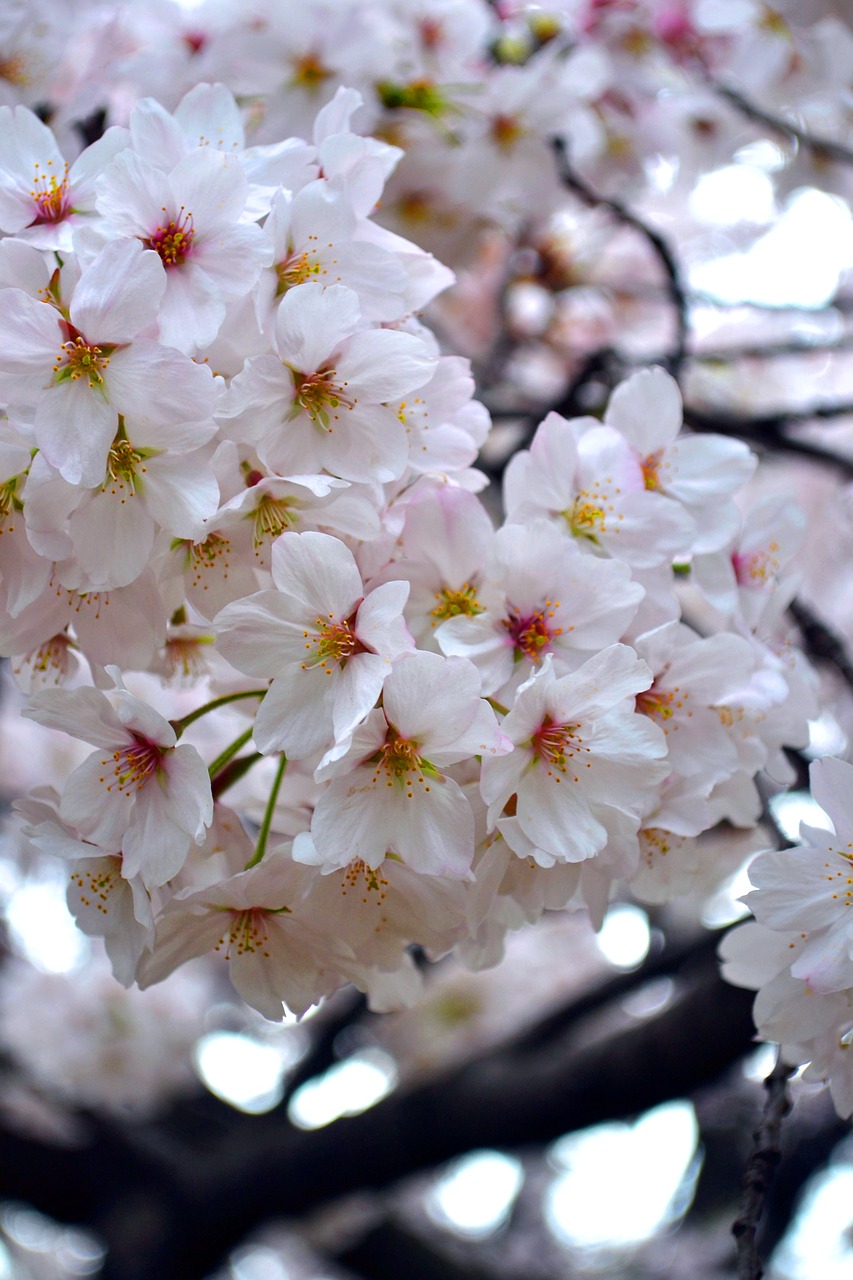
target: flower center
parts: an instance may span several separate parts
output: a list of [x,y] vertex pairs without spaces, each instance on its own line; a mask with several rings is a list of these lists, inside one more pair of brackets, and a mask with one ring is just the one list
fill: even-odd
[[114,348],[89,344],[81,334],[73,331],[68,341],[64,342],[57,362],[53,367],[56,383],[83,378],[87,379],[90,388],[102,390],[104,385],[103,371],[110,363],[109,354]]
[[340,387],[334,381],[337,372],[333,369],[321,370],[307,374],[291,369],[295,392],[293,417],[301,410],[306,413],[316,425],[331,433],[334,429],[332,420],[337,421],[338,415],[335,411],[342,405],[348,409],[352,409],[356,401],[348,396],[345,390],[347,383]]
[[30,79],[25,58],[21,55],[13,55],[6,58],[0,58],[0,79],[19,87],[24,87],[29,83]]
[[525,131],[516,117],[504,114],[499,114],[491,120],[490,130],[492,139],[499,148],[509,152],[523,135]]
[[[559,783],[566,774],[579,783],[579,777],[573,770],[582,763],[576,757],[590,754],[590,748],[584,744],[579,732],[580,724],[557,724],[547,715],[531,739],[536,758],[545,764],[548,776]],[[590,762],[586,760],[586,766],[590,768]]]
[[94,907],[103,915],[107,916],[110,893],[125,884],[121,876],[122,858],[118,855],[108,855],[107,857],[97,858],[96,865],[86,870],[76,869],[70,873],[71,884],[75,886],[79,894],[79,901],[83,907]]
[[325,273],[322,263],[316,255],[315,250],[305,250],[299,254],[293,253],[280,262],[276,264],[275,269],[278,281],[276,297],[280,297],[290,288],[309,281]]
[[347,620],[336,621],[331,614],[327,618],[319,617],[314,621],[316,630],[313,634],[308,630],[302,632],[306,641],[305,648],[310,652],[302,665],[303,671],[319,665],[326,674],[331,674],[334,666],[339,665],[343,667],[348,659],[360,653],[369,652],[354,632],[355,609]]
[[554,618],[556,609],[560,607],[560,601],[554,602],[548,600],[542,608],[529,615],[519,615],[518,611],[512,610],[507,618],[502,620],[502,624],[509,634],[516,651],[516,660],[526,657],[537,665],[544,651],[548,650],[553,639],[562,634],[564,628],[550,624],[550,620]]
[[64,680],[70,665],[70,649],[75,646],[67,634],[63,631],[51,637],[29,653],[12,668],[15,675],[20,675],[25,669],[58,685]]
[[431,612],[433,628],[439,623],[458,615],[475,616],[484,612],[484,607],[478,601],[475,588],[467,582],[457,589],[444,588],[441,592],[435,593],[435,598],[438,603]]
[[668,830],[659,828],[642,828],[639,833],[640,855],[648,869],[652,869],[659,860],[664,858],[673,851],[678,852],[686,842],[686,838],[675,834]]
[[308,52],[293,61],[293,74],[291,83],[295,86],[299,86],[309,89],[317,89],[332,73],[324,64],[319,55],[313,52]]
[[[106,771],[99,781],[106,783],[107,792],[115,790],[122,794],[130,794],[137,792],[159,772],[165,749],[141,736],[134,733],[132,743],[114,752],[111,760],[107,758],[100,760]],[[106,782],[112,771],[112,781]]]
[[596,485],[591,491],[582,490],[577,494],[574,505],[561,513],[574,537],[583,538],[594,544],[599,546],[599,535],[609,533],[607,519],[614,511],[614,507],[609,500],[609,494]]
[[744,555],[734,553],[731,558],[738,585],[742,587],[751,588],[767,586],[771,578],[778,573],[780,565],[776,554],[779,550],[779,544],[775,540],[770,542],[766,550],[760,550]]
[[259,549],[265,542],[274,540],[282,533],[294,527],[296,523],[293,506],[283,499],[277,499],[268,494],[262,494],[257,506],[252,514],[253,524],[253,545],[257,555]]
[[0,534],[14,532],[15,526],[15,516],[23,511],[23,505],[16,493],[18,482],[23,476],[15,476],[4,483],[0,488]]
[[380,906],[385,901],[388,881],[381,873],[381,868],[371,869],[362,859],[355,859],[344,869],[341,881],[341,896],[347,896],[352,892],[361,896],[361,901],[364,905],[369,902],[371,894],[376,894],[375,905]]
[[426,775],[436,776],[436,771],[430,763],[418,754],[418,744],[400,736],[393,726],[389,726],[386,736],[386,740],[373,760],[377,766],[374,775],[375,782],[384,772],[387,788],[396,784],[405,787],[407,798],[413,798],[413,789],[415,782],[423,785],[424,791],[429,792],[431,787],[426,783]]
[[109,490],[112,495],[122,494],[120,501],[124,503],[127,497],[134,497],[138,480],[137,467],[142,474],[146,471],[141,453],[137,452],[126,438],[117,438],[111,447],[107,459],[106,476],[101,492]]
[[[636,710],[661,724],[665,733],[669,732],[669,728],[666,722],[670,720],[676,712],[682,710],[689,694],[681,692],[680,687],[676,686],[670,690],[665,690],[654,684],[650,689],[641,693],[636,696]],[[687,712],[688,716],[693,713]]]
[[659,470],[662,462],[663,450],[661,449],[643,458],[640,464],[646,490],[654,491],[661,489]]
[[[269,937],[265,919],[270,912],[265,908],[252,907],[241,911],[232,910],[230,927],[215,945],[214,950],[219,951],[226,942],[226,958],[230,960],[235,957],[257,953],[264,957],[270,957],[267,948]],[[287,911],[287,907],[278,910]]]
[[[38,225],[60,222],[69,211],[68,190],[68,165],[64,166],[63,175],[59,180],[56,174],[43,171],[36,162],[34,186],[30,193],[36,207],[36,215],[31,225]],[[48,169],[52,166],[53,161],[48,161]]]
[[[182,206],[176,218],[157,226],[153,234],[142,242],[146,248],[156,251],[167,269],[181,265],[185,262],[191,251],[195,234],[192,214]],[[166,215],[167,211],[164,206],[161,211]]]

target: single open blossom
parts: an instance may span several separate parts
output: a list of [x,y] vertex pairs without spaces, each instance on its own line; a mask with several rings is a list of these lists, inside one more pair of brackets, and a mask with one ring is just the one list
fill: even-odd
[[121,687],[116,690],[116,706],[99,690],[83,687],[74,690],[48,689],[33,695],[24,715],[48,727],[60,729],[99,748],[69,777],[59,807],[59,817],[101,848],[122,851],[122,874],[127,880],[139,876],[148,889],[167,883],[182,867],[191,843],[201,844],[213,813],[209,776],[197,749],[187,744],[177,745],[175,731],[166,719]]
[[273,680],[255,720],[254,737],[260,751],[284,750],[292,758],[303,758],[346,738],[374,705],[391,670],[392,660],[413,647],[401,613],[409,590],[406,582],[385,583],[367,594],[351,551],[339,540],[323,533],[283,533],[272,548],[272,574],[277,590],[260,592],[227,606],[214,621],[223,655],[245,674]]
[[805,843],[786,850],[761,853],[750,866],[750,880],[755,887],[744,899],[761,925],[777,931],[798,931],[807,936],[790,968],[792,977],[804,981],[811,990],[826,993],[853,988],[853,917],[850,910],[853,900],[853,764],[827,757],[810,765],[811,793],[832,821],[834,832],[803,824],[801,834]]
[[156,254],[132,241],[109,242],[80,273],[65,312],[18,289],[0,290],[0,373],[15,377],[8,402],[32,413],[34,441],[68,484],[94,488],[105,481],[108,455],[119,429],[119,414],[125,417],[132,433],[133,425],[160,431],[175,424],[198,423],[197,444],[209,440],[215,388],[209,371],[169,348],[140,335],[155,321],[164,286]]
[[120,237],[133,237],[156,256],[163,296],[158,315],[160,341],[190,355],[213,341],[226,315],[226,300],[246,296],[269,257],[269,246],[258,226],[240,221],[247,200],[248,184],[236,157],[198,146],[165,173],[129,149],[120,153],[97,182],[97,207],[108,233]]
[[503,487],[508,518],[517,523],[544,516],[571,533],[582,550],[620,559],[638,570],[651,568],[688,551],[695,533],[694,520],[680,504],[648,487],[639,456],[620,432],[591,418],[568,420],[553,411],[540,423],[529,450],[515,454],[507,468]]
[[610,399],[605,417],[606,424],[616,428],[630,444],[640,464],[646,490],[673,499],[684,507],[694,519],[697,533],[693,540],[693,552],[702,553],[717,550],[737,531],[740,513],[730,498],[753,474],[758,461],[743,442],[712,434],[680,435],[682,420],[681,396],[676,381],[661,368],[638,371],[617,387]]
[[651,685],[651,672],[628,646],[612,644],[573,673],[556,679],[549,658],[519,692],[515,704],[501,727],[516,746],[510,755],[483,761],[482,794],[489,807],[488,825],[497,827],[517,854],[531,857],[546,867],[558,861],[579,862],[598,854],[608,841],[608,811],[629,816],[638,828],[640,811],[649,786],[661,782],[668,772],[664,734],[634,711],[634,696]]
[[283,476],[326,472],[348,480],[385,482],[399,478],[407,462],[408,446],[405,428],[388,402],[396,402],[427,382],[436,364],[425,343],[413,334],[363,327],[357,295],[345,286],[308,283],[286,291],[276,312],[274,341],[277,354],[253,357],[233,381],[219,415],[228,430],[254,444],[263,463]]
[[550,655],[557,675],[575,668],[594,652],[618,641],[634,616],[644,593],[624,563],[584,556],[566,535],[541,518],[525,525],[507,524],[495,534],[485,573],[481,610],[461,610],[438,626],[434,637],[444,653],[473,660],[481,674],[484,694],[502,696],[508,684],[515,688]]
[[0,229],[41,249],[71,251],[74,228],[95,219],[95,179],[107,163],[127,145],[128,135],[124,128],[112,127],[82,152],[71,165],[66,162],[50,129],[29,108],[0,106]]
[[36,849],[60,858],[69,864],[68,905],[81,930],[89,936],[102,937],[116,978],[127,987],[133,982],[137,963],[144,948],[154,941],[154,915],[150,896],[139,876],[129,880],[123,875],[123,859],[120,853],[83,839],[58,817],[59,796],[51,788],[43,789],[17,804],[17,811],[29,820],[23,831]]
[[153,952],[141,958],[137,979],[143,988],[158,982],[187,960],[210,952],[221,955],[228,963],[231,982],[245,1001],[268,1019],[281,1021],[284,1004],[297,1016],[348,980],[354,956],[347,944],[317,926],[317,922],[303,919],[302,902],[317,872],[294,863],[284,849],[272,851],[262,863],[213,885],[176,894],[159,918]]
[[477,671],[467,660],[420,652],[398,659],[384,685],[382,709],[373,711],[353,736],[349,749],[330,752],[316,776],[334,779],[319,800],[311,823],[311,834],[320,863],[328,869],[344,866],[356,857],[375,870],[390,853],[401,858],[414,872],[466,878],[474,855],[474,813],[460,785],[445,772],[448,767],[475,754],[491,757],[506,752],[510,746],[487,702],[481,698]]

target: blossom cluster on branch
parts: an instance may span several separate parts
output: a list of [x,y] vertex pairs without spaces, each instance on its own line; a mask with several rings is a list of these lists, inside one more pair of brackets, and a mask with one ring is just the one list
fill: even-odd
[[[463,260],[485,225],[520,235],[535,189],[540,224],[564,199],[554,140],[597,182],[635,177],[674,128],[684,172],[739,145],[745,111],[719,83],[745,84],[770,111],[792,86],[829,140],[842,127],[833,106],[847,48],[831,18],[805,31],[756,4],[734,29],[719,4],[563,4],[552,15],[464,0],[400,3],[119,8],[94,4],[65,57],[54,6],[7,7],[0,127],[0,645],[29,700],[26,717],[94,747],[61,787],[42,786],[18,804],[31,846],[69,863],[69,904],[84,932],[103,939],[118,980],[149,987],[189,958],[220,952],[240,996],[269,1019],[302,1012],[346,982],[356,984],[379,1011],[415,1001],[421,981],[411,948],[485,967],[499,960],[506,933],[552,909],[583,903],[599,924],[618,885],[653,903],[688,890],[700,859],[699,837],[720,822],[753,825],[761,811],[756,774],[790,778],[783,749],[806,745],[816,683],[802,655],[780,641],[778,623],[797,586],[789,566],[803,536],[803,518],[786,499],[768,498],[743,515],[735,500],[755,470],[756,457],[736,439],[683,433],[679,384],[660,366],[642,370],[617,386],[601,419],[548,413],[503,477],[504,524],[495,529],[476,462],[491,426],[465,357],[446,354],[422,315],[455,277],[420,241]],[[568,269],[552,241],[541,241],[539,268],[559,281]],[[454,336],[472,315],[455,296],[442,326]],[[483,354],[476,332],[458,344]]]

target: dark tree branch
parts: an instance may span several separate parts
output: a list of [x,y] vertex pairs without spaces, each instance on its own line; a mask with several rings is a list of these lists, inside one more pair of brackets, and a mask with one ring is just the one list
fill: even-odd
[[754,1147],[745,1171],[743,1196],[740,1214],[731,1228],[736,1241],[738,1268],[738,1280],[761,1280],[764,1270],[757,1248],[757,1231],[773,1176],[781,1157],[781,1123],[791,1108],[791,1104],[788,1082],[795,1068],[783,1062],[780,1055],[772,1072],[765,1082],[767,1096],[760,1124],[754,1135]]
[[796,622],[802,637],[804,648],[810,657],[827,663],[833,667],[843,679],[849,689],[853,692],[853,664],[844,641],[837,633],[815,614],[811,608],[799,599],[794,599],[789,606],[789,612]]
[[664,362],[669,372],[678,380],[685,359],[688,335],[688,302],[680,266],[667,240],[655,229],[646,223],[621,201],[599,194],[575,171],[570,162],[565,144],[561,138],[552,138],[552,144],[557,160],[559,175],[564,186],[580,198],[589,208],[605,208],[621,223],[639,233],[652,248],[664,271],[668,284],[668,292],[674,313],[676,333],[673,345]]
[[[308,1133],[295,1129],[280,1111],[263,1116],[242,1115],[207,1097],[185,1105],[180,1115],[197,1112],[196,1120],[134,1126],[94,1122],[89,1141],[78,1149],[62,1150],[0,1129],[0,1196],[23,1199],[57,1219],[90,1225],[107,1241],[108,1257],[101,1280],[202,1280],[250,1230],[276,1216],[297,1215],[354,1190],[386,1188],[404,1177],[481,1146],[521,1147],[546,1143],[573,1129],[637,1113],[710,1082],[745,1053],[752,1042],[751,994],[722,983],[707,934],[692,952],[671,956],[674,998],[654,1016],[634,1020],[620,1008],[625,974],[613,980],[610,1000],[582,998],[562,1028],[554,1015],[507,1045],[404,1092],[395,1093],[369,1111]],[[639,988],[649,971],[632,974]],[[676,956],[682,961],[680,977],[675,973]]]
[[791,121],[760,108],[735,88],[711,81],[711,85],[715,92],[738,110],[745,117],[758,124],[797,143],[801,147],[811,152],[819,160],[830,160],[849,165],[853,163],[853,150],[832,139],[813,134]]
[[841,404],[816,406],[808,410],[750,416],[735,416],[722,411],[701,410],[685,405],[684,423],[693,430],[734,436],[769,450],[777,450],[798,455],[839,470],[848,477],[853,476],[853,460],[820,446],[787,434],[785,428],[789,425],[816,419],[826,419],[853,414],[853,406]]

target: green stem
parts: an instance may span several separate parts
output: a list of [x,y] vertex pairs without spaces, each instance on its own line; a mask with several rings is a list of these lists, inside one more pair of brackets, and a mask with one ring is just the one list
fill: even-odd
[[209,766],[208,770],[211,780],[215,778],[218,774],[250,739],[253,732],[253,726],[250,726],[235,740],[221,752]]
[[263,698],[268,690],[264,689],[242,691],[230,694],[223,695],[208,702],[182,718],[170,722],[177,736],[180,737],[185,729],[196,720],[209,712],[229,703],[248,698]]
[[281,758],[267,804],[260,830],[254,855],[246,865],[245,870],[249,869],[260,863],[264,855],[279,791],[287,763],[287,756],[283,752]]
[[267,758],[256,752],[248,756],[235,759],[222,770],[212,782],[212,795],[215,800],[242,777],[259,760]]

